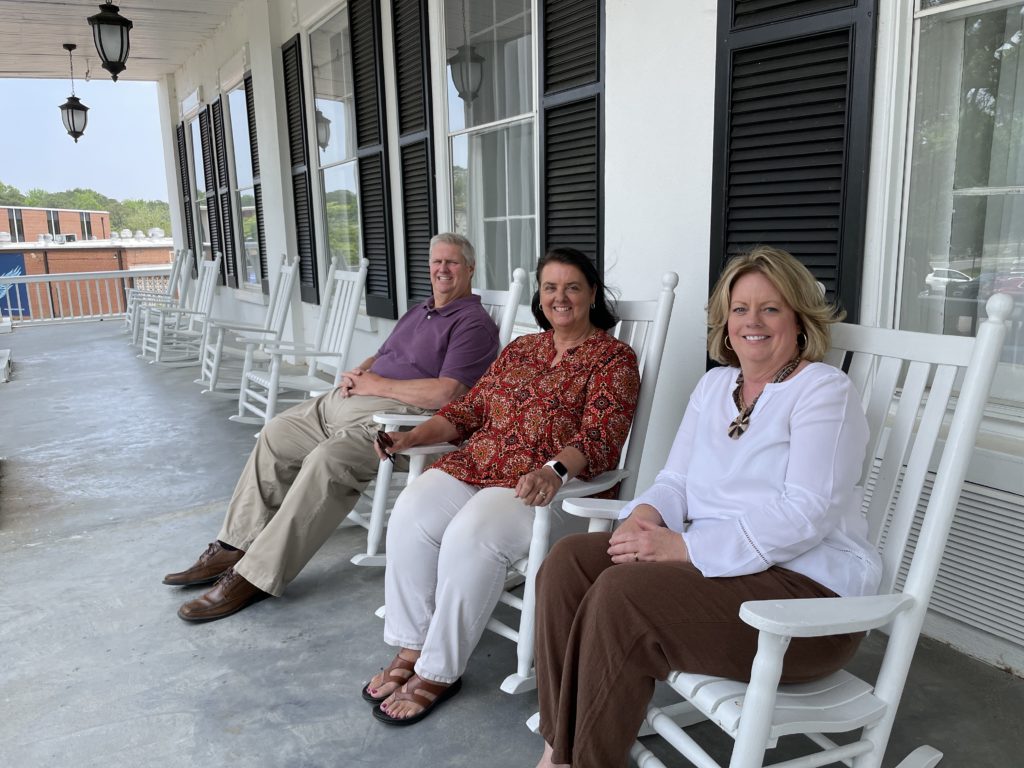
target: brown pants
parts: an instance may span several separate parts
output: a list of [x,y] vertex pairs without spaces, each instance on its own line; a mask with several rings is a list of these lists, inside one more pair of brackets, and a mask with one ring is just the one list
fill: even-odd
[[[823,597],[835,597],[834,593],[802,575],[775,566],[761,573],[729,578],[706,578],[689,562],[613,564],[607,553],[610,533],[570,535],[557,543],[542,565],[537,580],[536,665],[542,736],[553,747],[555,763],[570,763],[576,768],[626,765],[629,749],[636,737],[657,680],[664,680],[672,669],[747,680],[756,650],[758,632],[739,619],[739,606],[747,600]],[[819,678],[839,669],[851,658],[864,634],[794,639],[787,652],[782,675],[783,682],[799,682]]]

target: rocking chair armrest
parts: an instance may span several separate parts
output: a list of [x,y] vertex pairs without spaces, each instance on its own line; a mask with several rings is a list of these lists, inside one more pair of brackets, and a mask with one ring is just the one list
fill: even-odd
[[432,417],[428,414],[402,414],[386,412],[379,412],[374,414],[372,418],[374,422],[383,426],[406,427],[413,427],[423,423]]
[[205,316],[207,313],[200,311],[177,307],[149,307],[150,310],[161,315],[166,314],[198,316]]
[[248,323],[239,322],[224,318],[210,318],[208,322],[213,327],[232,331],[252,333],[271,333],[264,326]]
[[292,341],[285,341],[271,341],[266,343],[266,351],[275,354],[314,354],[321,351],[316,347],[310,344],[300,343]]
[[[234,338],[236,343],[253,344],[269,344],[274,343],[276,335],[276,331],[265,329],[242,331],[237,333]],[[272,337],[270,339],[262,338],[268,336]],[[225,329],[228,330],[236,330],[234,329]]]
[[622,500],[612,499],[580,498],[569,498],[564,500],[562,506],[564,511],[575,516],[593,519],[597,519],[614,521],[618,519],[619,513],[627,502]]
[[457,445],[450,443],[438,443],[434,444],[427,444],[409,447],[405,449],[393,452],[397,455],[413,456],[443,454],[451,452],[457,449]]
[[740,618],[749,625],[761,631],[788,637],[814,637],[866,631],[886,625],[899,613],[910,608],[914,601],[913,596],[905,594],[888,594],[873,596],[750,601],[741,604]]

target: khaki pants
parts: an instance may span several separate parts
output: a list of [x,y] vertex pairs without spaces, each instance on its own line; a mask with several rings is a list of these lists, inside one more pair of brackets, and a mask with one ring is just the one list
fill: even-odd
[[[748,600],[823,597],[835,597],[834,593],[803,575],[776,566],[756,574],[727,578],[706,578],[692,564],[680,562],[612,564],[607,552],[610,533],[568,536],[557,543],[542,565],[537,580],[536,665],[542,736],[553,748],[553,761],[583,768],[626,765],[630,746],[635,740],[657,680],[664,680],[673,669],[748,681],[759,633],[739,619],[739,605]],[[820,678],[840,668],[853,656],[863,633],[828,637],[793,639],[785,656],[782,682],[801,682]]]
[[407,414],[423,414],[431,411],[387,398],[363,396],[343,397],[337,388],[317,398],[308,400],[276,416],[263,428],[234,491],[218,539],[247,553],[234,568],[250,583],[278,597],[356,504],[362,490],[376,475],[379,462],[372,446],[378,426],[372,419],[374,412],[385,411]]

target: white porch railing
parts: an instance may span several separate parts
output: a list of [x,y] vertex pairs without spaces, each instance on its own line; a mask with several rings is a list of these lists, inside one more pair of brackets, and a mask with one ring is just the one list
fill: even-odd
[[129,288],[166,291],[171,268],[169,264],[138,269],[37,275],[0,276],[0,318],[9,318],[13,326],[106,319],[124,316],[126,303],[125,298]]

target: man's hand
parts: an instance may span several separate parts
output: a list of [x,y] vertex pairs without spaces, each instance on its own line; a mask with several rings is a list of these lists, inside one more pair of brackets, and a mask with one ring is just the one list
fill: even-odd
[[383,377],[362,368],[357,368],[343,374],[339,383],[339,388],[343,397],[347,397],[355,395],[370,396],[380,394],[380,387]]
[[614,563],[673,561],[689,562],[689,557],[685,542],[680,533],[669,530],[662,524],[660,516],[654,508],[647,505],[639,505],[633,512],[612,534],[608,553]]

